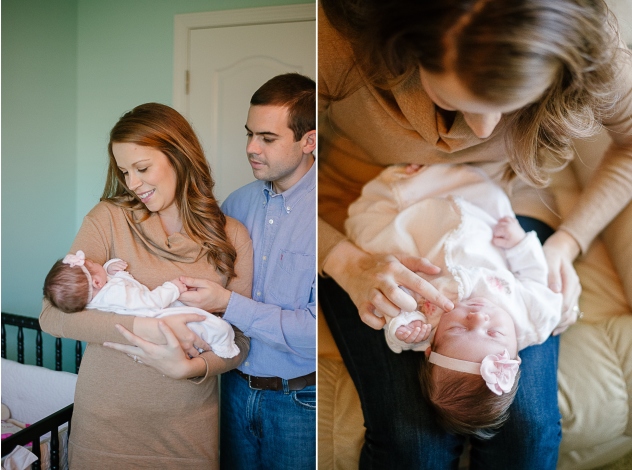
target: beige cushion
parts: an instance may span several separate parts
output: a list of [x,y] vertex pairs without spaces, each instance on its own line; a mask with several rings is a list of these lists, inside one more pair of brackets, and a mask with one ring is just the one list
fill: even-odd
[[609,226],[605,231],[603,235],[603,240],[607,243],[608,251],[623,285],[625,294],[629,304],[632,305],[632,205],[629,205]]
[[319,356],[318,393],[318,463],[320,469],[337,470],[354,469],[358,467],[359,454],[364,438],[364,432],[363,419],[358,395],[354,385],[341,359]]

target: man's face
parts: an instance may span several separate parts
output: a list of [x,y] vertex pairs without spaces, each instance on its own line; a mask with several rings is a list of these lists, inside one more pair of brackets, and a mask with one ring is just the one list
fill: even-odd
[[246,128],[247,132],[247,155],[255,178],[272,182],[276,192],[282,192],[293,186],[309,169],[313,162],[312,154],[304,154],[305,144],[305,137],[296,143],[292,130],[288,126],[288,109],[285,107],[269,105],[257,105],[250,107],[247,118]]

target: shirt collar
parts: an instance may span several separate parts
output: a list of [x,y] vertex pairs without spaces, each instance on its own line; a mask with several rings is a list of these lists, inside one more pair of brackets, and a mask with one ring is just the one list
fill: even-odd
[[315,189],[316,181],[316,169],[317,163],[315,160],[311,167],[305,175],[295,184],[287,190],[279,194],[275,193],[272,187],[272,183],[266,180],[263,190],[267,200],[270,197],[282,196],[287,211],[290,212],[293,207],[300,201],[305,194],[310,192]]

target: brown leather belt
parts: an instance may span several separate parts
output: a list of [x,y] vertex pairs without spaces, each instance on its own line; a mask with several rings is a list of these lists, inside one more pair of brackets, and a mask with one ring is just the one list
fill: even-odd
[[[259,377],[245,374],[237,369],[233,370],[241,377],[247,380],[250,388],[256,390],[264,390],[283,391],[283,379],[279,377]],[[301,390],[308,386],[315,385],[316,383],[316,372],[311,373],[300,377],[298,377],[287,380],[289,391],[296,391]]]

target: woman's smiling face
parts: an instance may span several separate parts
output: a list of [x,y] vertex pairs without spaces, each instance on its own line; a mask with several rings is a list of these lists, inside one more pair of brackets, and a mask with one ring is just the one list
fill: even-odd
[[118,167],[123,174],[127,187],[136,194],[149,211],[158,213],[162,215],[169,213],[178,214],[178,208],[175,202],[177,179],[176,173],[166,155],[157,149],[132,143],[125,143],[113,142],[112,151]]
[[443,313],[436,330],[433,349],[446,356],[478,363],[489,354],[497,354],[507,349],[511,357],[515,358],[518,352],[515,327],[512,317],[504,310],[485,298],[473,298],[457,303],[452,311]]

